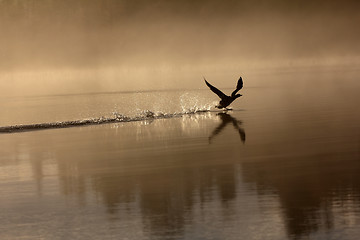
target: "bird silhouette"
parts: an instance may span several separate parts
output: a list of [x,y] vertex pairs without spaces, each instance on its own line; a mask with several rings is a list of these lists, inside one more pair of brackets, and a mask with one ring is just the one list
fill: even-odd
[[242,125],[242,121],[240,121],[228,114],[224,112],[221,112],[216,115],[219,116],[221,120],[221,123],[214,129],[212,133],[209,137],[209,143],[211,143],[211,140],[221,132],[228,124],[232,123],[232,124],[236,130],[238,130],[239,135],[242,142],[245,143],[246,135],[244,129],[239,125]]
[[226,95],[221,91],[209,83],[204,77],[205,82],[206,84],[210,89],[212,91],[220,97],[221,99],[218,106],[215,106],[215,107],[220,109],[224,108],[227,110],[231,110],[227,108],[234,100],[243,95],[240,94],[237,94],[238,91],[243,88],[243,82],[242,77],[240,77],[237,83],[236,89],[232,92],[231,96],[228,96]]

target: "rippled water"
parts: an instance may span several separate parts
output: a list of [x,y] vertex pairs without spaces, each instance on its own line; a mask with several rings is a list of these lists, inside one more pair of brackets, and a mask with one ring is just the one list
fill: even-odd
[[[216,96],[206,90],[133,93],[118,93],[60,96],[47,96],[1,99],[1,127],[29,124],[50,123],[115,117],[117,113],[130,118],[148,116],[137,121],[108,123],[60,129],[52,129],[0,134],[0,239],[357,239],[360,233],[360,142],[357,80],[340,84],[321,84],[310,86],[317,79],[308,79],[305,83],[263,88],[244,88],[242,97],[233,104],[234,111],[184,114],[188,111],[207,109],[216,102]],[[147,111],[156,114],[181,114],[166,118],[156,118],[146,115]]]

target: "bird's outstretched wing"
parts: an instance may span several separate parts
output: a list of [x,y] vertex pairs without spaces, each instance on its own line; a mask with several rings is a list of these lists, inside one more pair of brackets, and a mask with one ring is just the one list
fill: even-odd
[[243,88],[243,82],[242,77],[240,77],[237,83],[237,85],[236,89],[232,92],[231,96],[235,96],[235,95],[239,90]]
[[222,99],[226,96],[223,92],[218,89],[210,84],[210,83],[207,82],[205,78],[204,78],[206,85],[216,94]]

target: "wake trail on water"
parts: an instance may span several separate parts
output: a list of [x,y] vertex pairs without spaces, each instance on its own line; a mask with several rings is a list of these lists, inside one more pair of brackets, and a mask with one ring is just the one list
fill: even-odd
[[77,126],[96,125],[110,123],[132,122],[139,121],[150,120],[171,118],[180,117],[187,115],[203,113],[212,111],[207,108],[205,109],[197,109],[179,112],[171,113],[153,112],[148,110],[144,111],[140,114],[132,117],[123,115],[116,112],[114,112],[112,117],[107,117],[93,118],[78,120],[68,121],[50,122],[46,123],[24,124],[5,126],[0,127],[0,133],[12,133],[30,131],[50,129],[75,127]]

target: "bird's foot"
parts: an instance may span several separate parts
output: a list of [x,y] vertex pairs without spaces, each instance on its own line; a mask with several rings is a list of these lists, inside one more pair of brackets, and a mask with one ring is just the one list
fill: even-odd
[[230,108],[224,108],[224,111],[232,111],[234,109]]

